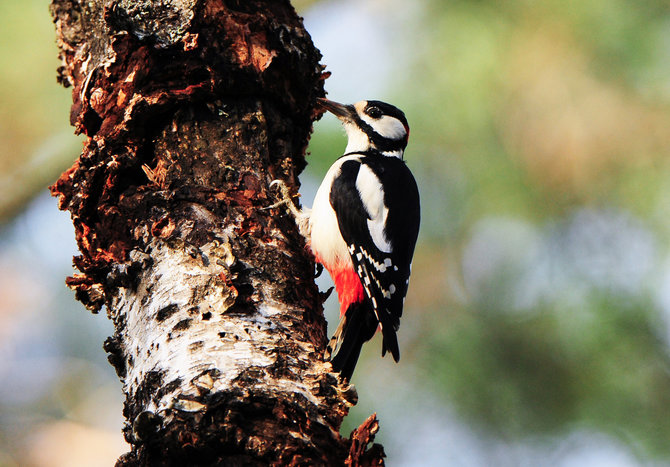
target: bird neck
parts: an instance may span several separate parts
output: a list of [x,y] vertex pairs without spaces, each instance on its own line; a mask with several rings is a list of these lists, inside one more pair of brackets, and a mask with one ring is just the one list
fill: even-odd
[[392,151],[380,151],[375,148],[367,148],[369,149],[361,150],[345,151],[342,157],[353,155],[361,155],[375,157],[384,157],[395,158],[403,160],[404,151],[400,150]]
[[345,126],[348,142],[345,149],[345,153],[363,153],[369,151],[371,148],[370,140],[367,134],[366,134],[358,128],[350,125]]
[[399,150],[387,151],[380,151],[380,155],[381,154],[385,157],[394,157],[403,160],[404,151],[401,149],[397,149]]

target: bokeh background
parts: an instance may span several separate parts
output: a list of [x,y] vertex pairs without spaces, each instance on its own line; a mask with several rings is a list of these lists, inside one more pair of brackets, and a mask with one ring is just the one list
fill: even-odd
[[[295,2],[332,75],[326,83],[330,98],[347,103],[371,97],[393,103],[406,111],[412,130],[406,160],[418,180],[422,197],[422,228],[400,333],[402,360],[379,359],[380,340],[367,345],[354,377],[360,398],[342,430],[346,434],[372,412],[378,413],[389,466],[607,466],[670,465],[670,4],[664,0],[416,0],[304,1]],[[69,216],[57,210],[45,187],[80,154],[81,143],[67,123],[71,92],[56,85],[57,53],[47,0],[1,0],[0,5],[0,466],[109,466],[126,449],[121,434],[121,387],[100,345],[113,328],[104,315],[89,314],[63,285],[76,249]],[[316,126],[303,183],[303,202],[309,206],[322,174],[345,147],[345,137],[334,117],[325,117]],[[327,319],[336,325],[337,307],[334,297],[327,302]]]

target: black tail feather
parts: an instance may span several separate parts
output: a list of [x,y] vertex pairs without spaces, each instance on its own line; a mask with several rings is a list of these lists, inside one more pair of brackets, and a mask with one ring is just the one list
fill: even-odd
[[379,314],[381,323],[383,339],[382,344],[382,358],[388,350],[391,353],[395,362],[399,362],[399,347],[396,333],[398,326],[393,324],[390,316],[384,312]]
[[389,331],[382,329],[383,338],[382,345],[382,357],[385,356],[386,352],[389,351],[393,357],[394,361],[397,363],[399,360],[399,347],[397,339],[396,331],[392,329]]
[[337,328],[341,335],[335,335],[331,341],[342,341],[336,354],[332,357],[331,362],[334,370],[340,373],[342,378],[349,381],[353,373],[359,357],[361,349],[364,343],[371,339],[374,335],[378,326],[378,322],[375,315],[367,301],[356,303],[350,305],[342,319],[343,323]]

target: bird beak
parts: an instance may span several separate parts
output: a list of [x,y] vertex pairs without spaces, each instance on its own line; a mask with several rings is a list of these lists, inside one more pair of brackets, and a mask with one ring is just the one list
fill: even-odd
[[354,107],[351,105],[345,105],[323,98],[317,98],[317,103],[319,107],[334,114],[338,119],[345,121],[351,121],[356,113]]

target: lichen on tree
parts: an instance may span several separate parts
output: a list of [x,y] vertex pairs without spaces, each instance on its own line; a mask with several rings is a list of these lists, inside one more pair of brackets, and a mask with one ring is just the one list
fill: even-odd
[[51,4],[62,62],[58,79],[72,88],[71,124],[87,138],[81,155],[51,188],[61,207],[71,212],[80,254],[73,261],[79,272],[66,280],[78,299],[95,313],[105,306],[116,332],[103,345],[122,382],[124,395],[125,436],[133,449],[119,460],[118,465],[253,464],[320,465],[334,464],[379,465],[384,455],[380,445],[369,448],[378,427],[371,418],[348,439],[339,436],[340,423],[357,398],[354,388],[340,383],[323,357],[326,339],[321,296],[314,282],[314,262],[292,219],[266,207],[276,200],[269,183],[280,178],[296,190],[313,121],[319,116],[314,99],[325,94],[323,84],[327,75],[302,21],[288,1],[175,0],[162,2],[56,0]]

